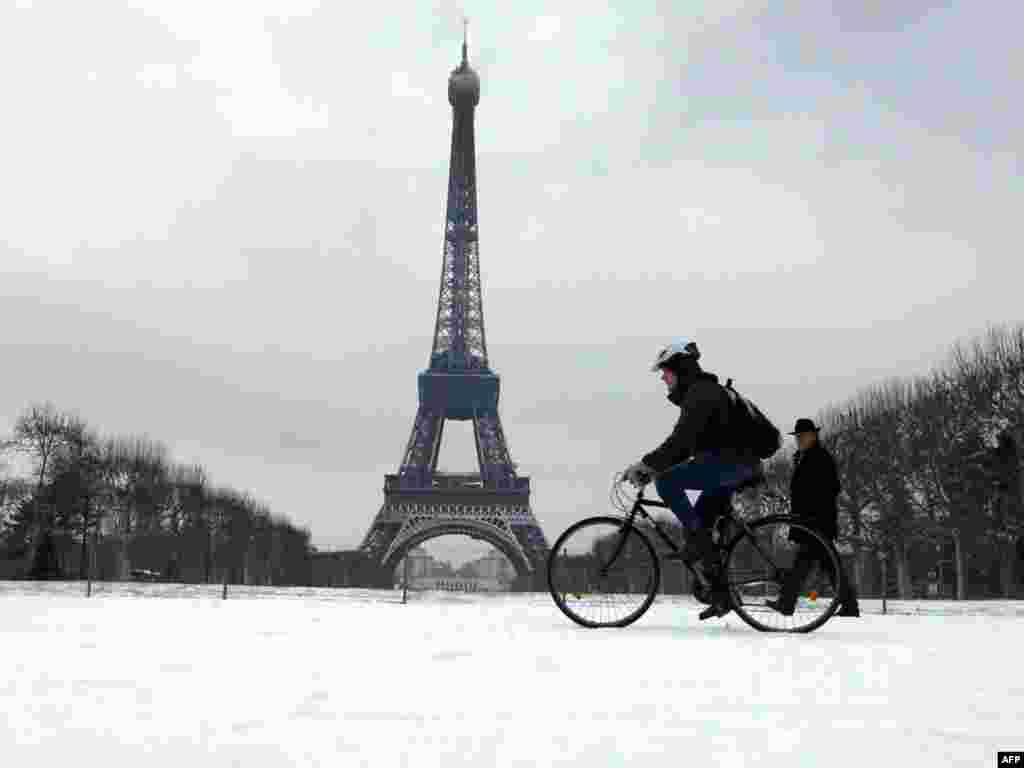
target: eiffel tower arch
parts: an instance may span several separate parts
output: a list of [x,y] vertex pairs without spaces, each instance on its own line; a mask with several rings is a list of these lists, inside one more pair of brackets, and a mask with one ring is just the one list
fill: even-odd
[[[506,556],[517,570],[516,588],[543,590],[545,583],[544,567],[549,546],[530,506],[530,478],[519,476],[510,454],[498,409],[500,378],[489,366],[484,325],[477,216],[474,116],[480,93],[479,76],[469,65],[465,40],[462,47],[462,62],[449,76],[448,93],[454,114],[440,290],[431,353],[427,369],[418,375],[418,407],[410,436],[397,473],[385,476],[384,502],[359,549],[379,567],[377,584],[390,587],[392,574],[407,551],[435,537],[461,535],[488,542]],[[438,472],[437,466],[446,421],[472,422],[478,471],[460,474]]]

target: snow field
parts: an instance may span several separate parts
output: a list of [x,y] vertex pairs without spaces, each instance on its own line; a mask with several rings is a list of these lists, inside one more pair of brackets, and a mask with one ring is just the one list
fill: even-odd
[[59,765],[84,757],[108,768],[319,766],[810,766],[920,765],[979,766],[992,764],[997,749],[1021,748],[1024,678],[1019,671],[1024,638],[1024,606],[1013,603],[891,603],[895,615],[879,616],[880,602],[866,601],[864,619],[834,619],[811,636],[758,634],[734,617],[701,623],[692,599],[661,597],[640,621],[626,629],[588,630],[572,625],[545,595],[482,595],[412,594],[406,606],[396,592],[231,588],[225,602],[219,588],[105,584],[88,600],[78,584],[6,584],[0,585],[0,751],[9,765]]

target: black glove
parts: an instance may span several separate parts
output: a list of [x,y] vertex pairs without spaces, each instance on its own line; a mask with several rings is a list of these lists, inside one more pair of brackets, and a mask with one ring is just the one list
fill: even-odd
[[648,485],[656,471],[641,462],[632,465],[625,470],[623,474],[624,479],[631,483],[638,488]]

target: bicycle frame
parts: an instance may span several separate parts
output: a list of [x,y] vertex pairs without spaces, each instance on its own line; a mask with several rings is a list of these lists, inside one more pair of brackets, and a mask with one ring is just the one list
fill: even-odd
[[644,519],[651,523],[660,537],[674,552],[678,553],[680,549],[675,543],[663,530],[656,519],[646,512],[645,505],[655,507],[666,509],[670,508],[668,503],[661,501],[645,499],[643,495],[644,491],[641,488],[627,519],[631,527],[638,513]]
[[[667,502],[644,498],[644,489],[641,488],[631,510],[624,520],[626,529],[633,528],[638,514],[644,519],[651,523],[655,531],[664,543],[672,550],[673,554],[678,555],[681,551],[680,547],[664,532],[657,520],[646,511],[645,505],[670,510],[670,506]],[[740,520],[735,517],[731,499],[726,513],[731,521],[739,524],[744,534],[749,537],[755,550],[778,571],[778,567],[774,562],[769,553],[762,548],[756,538],[751,533],[746,521]],[[698,581],[705,587],[710,586],[703,574],[694,568],[691,563],[682,559],[683,564]],[[627,538],[622,536],[614,552],[606,564],[606,568],[617,559]]]
[[[624,520],[624,528],[629,529],[635,527],[635,520],[638,514],[653,525],[654,529],[663,542],[676,554],[680,553],[681,549],[663,530],[656,519],[646,512],[645,505],[649,506],[667,509],[671,507],[665,502],[644,498],[644,492],[641,488],[631,510]],[[626,540],[626,536],[621,536],[617,547],[602,570],[614,563],[620,554]],[[683,564],[704,586],[708,586],[704,578],[690,563],[683,560]]]

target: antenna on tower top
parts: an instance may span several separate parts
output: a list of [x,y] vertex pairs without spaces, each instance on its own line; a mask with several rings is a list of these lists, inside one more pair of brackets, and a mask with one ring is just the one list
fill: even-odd
[[463,63],[466,64],[468,60],[467,51],[468,29],[468,17],[463,16],[463,24],[464,38],[462,48],[462,53]]

